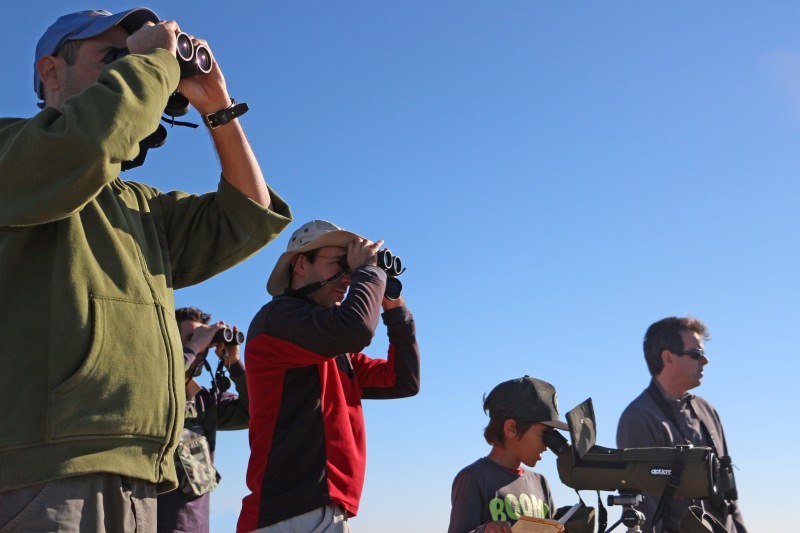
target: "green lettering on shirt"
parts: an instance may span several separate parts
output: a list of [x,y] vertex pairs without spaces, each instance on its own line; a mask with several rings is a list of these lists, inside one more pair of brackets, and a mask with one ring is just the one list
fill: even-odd
[[507,521],[508,519],[504,512],[505,506],[504,500],[501,498],[492,498],[489,502],[489,510],[493,521]]
[[506,511],[511,520],[515,520],[515,521],[519,519],[521,510],[519,502],[515,496],[511,494],[507,494],[505,498],[505,503]]

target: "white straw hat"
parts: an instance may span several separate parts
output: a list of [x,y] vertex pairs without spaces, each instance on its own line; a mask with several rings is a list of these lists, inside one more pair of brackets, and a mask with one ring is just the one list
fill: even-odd
[[280,256],[269,278],[267,285],[267,290],[269,294],[276,296],[284,293],[285,289],[289,287],[291,262],[294,255],[323,247],[332,246],[346,247],[349,243],[361,237],[354,233],[345,230],[328,221],[320,220],[313,220],[303,225],[293,233],[287,246],[287,251]]

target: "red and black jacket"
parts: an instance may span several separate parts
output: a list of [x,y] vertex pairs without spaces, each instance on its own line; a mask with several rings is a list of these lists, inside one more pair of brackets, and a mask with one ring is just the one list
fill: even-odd
[[250,325],[245,352],[251,417],[249,433],[251,452],[246,481],[252,493],[244,498],[237,531],[247,532],[279,522],[328,504],[340,504],[351,517],[357,513],[364,479],[366,443],[361,400],[402,398],[415,395],[419,389],[419,351],[415,336],[415,325],[410,311],[403,306],[383,313],[390,343],[388,359],[373,359],[360,352],[371,342],[379,319],[386,275],[377,267],[365,266],[354,270],[346,298],[338,306],[324,308],[307,299],[286,295],[276,297],[259,311]]

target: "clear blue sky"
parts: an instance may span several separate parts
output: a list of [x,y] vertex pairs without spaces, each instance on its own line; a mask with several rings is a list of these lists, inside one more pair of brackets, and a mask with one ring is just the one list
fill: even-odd
[[[417,320],[423,362],[422,392],[413,399],[366,403],[368,462],[361,513],[351,522],[356,533],[444,532],[448,523],[451,480],[458,470],[489,451],[481,436],[487,420],[481,409],[482,396],[499,382],[527,374],[552,382],[558,389],[562,413],[592,396],[599,425],[598,443],[613,448],[618,415],[650,380],[641,353],[641,338],[649,323],[670,315],[694,315],[708,323],[713,339],[706,346],[711,358],[700,393],[720,411],[735,462],[742,509],[752,531],[776,531],[786,525],[786,502],[799,472],[793,446],[799,439],[792,393],[797,388],[798,262],[800,147],[800,3],[668,2],[403,1],[228,2],[156,0],[147,4],[164,18],[177,20],[185,31],[207,38],[228,80],[230,94],[252,108],[242,121],[270,185],[292,206],[296,222],[279,239],[245,263],[203,284],[176,292],[177,306],[195,305],[242,329],[268,299],[265,282],[291,231],[312,218],[325,218],[374,240],[381,238],[405,261],[404,295]],[[59,14],[90,7],[118,11],[136,4],[109,0],[102,4],[48,0],[35,4],[7,2],[0,45],[4,51],[3,116],[30,116],[36,111],[32,80],[33,50],[40,34]],[[150,153],[145,166],[124,176],[168,190],[207,191],[216,188],[218,167],[205,131],[175,128],[163,147]],[[241,431],[220,437],[217,463],[224,480],[212,499],[212,530],[232,532],[246,488],[247,434]],[[550,479],[558,506],[575,502],[575,492],[561,485],[550,452],[536,468]],[[386,350],[385,330],[381,327],[367,353],[380,357]]]

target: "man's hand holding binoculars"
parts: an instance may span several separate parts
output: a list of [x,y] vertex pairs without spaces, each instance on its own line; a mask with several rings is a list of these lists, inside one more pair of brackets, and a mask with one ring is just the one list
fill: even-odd
[[[216,349],[215,350],[216,355],[220,358],[226,368],[230,368],[231,364],[240,361],[240,344],[237,342],[227,342],[223,341],[214,345]],[[239,335],[238,329],[234,325],[232,329],[234,336]]]
[[367,239],[357,238],[348,244],[347,249],[347,263],[350,271],[364,265],[377,265],[377,253],[384,241],[380,240],[374,243]]
[[[225,177],[228,183],[254,201],[267,208],[271,207],[271,199],[263,175],[253,152],[237,119],[249,110],[247,104],[235,102],[229,95],[224,77],[206,41],[182,32],[174,20],[155,23],[148,22],[128,37],[126,44],[128,50],[112,52],[110,62],[128,52],[144,53],[157,48],[162,48],[175,55],[181,68],[181,78],[177,87],[167,101],[165,113],[173,118],[187,113],[191,104],[201,115],[209,130]],[[155,132],[140,142],[140,155],[135,160],[123,162],[123,170],[142,165],[147,149],[163,145],[167,130],[160,124]]]
[[221,321],[214,324],[200,325],[193,331],[192,336],[186,346],[192,350],[196,355],[196,357],[205,359],[207,352],[210,348],[214,348],[216,354],[224,363],[227,368],[230,364],[239,360],[239,345],[235,343],[226,342],[222,335],[226,329],[232,331],[235,336],[238,332],[236,327],[231,328]]
[[[187,72],[183,74],[178,89],[203,116],[231,106],[231,102],[222,73],[215,61],[206,41],[197,39],[190,35],[181,33],[178,23],[173,20],[156,23],[148,22],[127,38],[127,45],[130,53],[143,53],[156,48],[162,48],[179,58],[189,55],[200,54],[202,51],[204,61],[199,62],[207,64],[202,72]],[[192,60],[197,62],[199,57]]]
[[168,21],[162,21],[157,24],[150,22],[146,22],[141,28],[130,35],[126,42],[129,53],[138,54],[144,53],[156,48],[163,48],[175,56],[177,48],[177,36],[179,29],[177,22],[173,20]]
[[192,106],[202,115],[207,115],[230,107],[232,102],[227,90],[225,79],[206,41],[201,39],[197,39],[192,36],[188,36],[191,40],[195,50],[203,49],[207,52],[211,67],[209,72],[194,76],[182,77],[178,89],[189,101]]
[[348,244],[346,261],[349,271],[364,265],[377,265],[389,275],[387,282],[387,291],[381,303],[384,311],[406,305],[403,299],[400,295],[401,285],[396,277],[404,271],[399,258],[392,255],[388,249],[380,249],[384,242],[382,239],[375,242],[359,238]]

